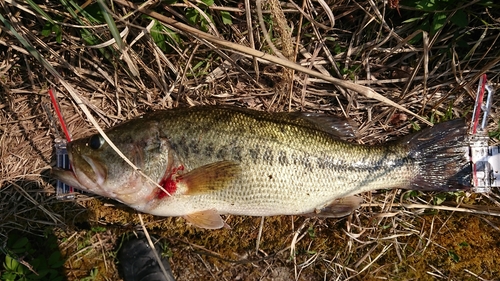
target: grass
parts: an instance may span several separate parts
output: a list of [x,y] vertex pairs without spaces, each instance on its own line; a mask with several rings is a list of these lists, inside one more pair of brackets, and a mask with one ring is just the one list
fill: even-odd
[[3,272],[0,276],[0,280],[11,281],[49,280],[59,281],[64,280],[61,268],[65,262],[62,258],[58,248],[57,238],[52,233],[48,232],[45,236],[41,237],[32,236],[22,232],[10,232],[4,247],[2,247],[4,253]]
[[[0,173],[0,236],[2,261],[11,258],[0,270],[0,280],[33,273],[18,264],[24,261],[38,273],[60,262],[36,265],[36,247],[50,236],[50,253],[59,253],[65,265],[53,269],[67,280],[119,280],[114,259],[121,235],[140,229],[141,220],[134,211],[116,202],[82,195],[64,203],[55,199],[52,179],[47,172],[53,164],[53,138],[61,137],[46,93],[54,87],[73,138],[87,136],[99,128],[106,128],[146,112],[180,106],[204,104],[225,104],[271,111],[320,111],[350,118],[359,124],[359,144],[376,144],[396,139],[428,124],[461,117],[470,118],[477,80],[484,72],[495,89],[499,84],[499,5],[493,1],[401,0],[393,10],[379,1],[257,1],[249,7],[233,1],[165,1],[136,12],[125,0],[87,2],[48,1],[0,2]],[[494,280],[500,274],[498,242],[500,238],[500,196],[495,188],[492,194],[438,194],[396,190],[364,194],[365,204],[351,216],[341,219],[282,217],[257,218],[238,216],[226,217],[231,229],[208,231],[187,226],[182,218],[162,218],[143,215],[145,228],[168,244],[174,273],[178,280],[232,280],[239,278],[246,280],[366,280],[385,279],[394,280],[469,279]],[[498,137],[499,125],[498,107],[494,103],[489,126],[492,137]],[[20,248],[29,255],[13,255]]]

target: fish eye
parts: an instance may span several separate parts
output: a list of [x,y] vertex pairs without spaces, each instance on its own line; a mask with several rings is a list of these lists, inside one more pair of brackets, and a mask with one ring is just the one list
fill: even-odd
[[99,149],[103,145],[105,141],[104,140],[100,134],[96,134],[96,135],[91,136],[87,144],[90,148],[95,150]]

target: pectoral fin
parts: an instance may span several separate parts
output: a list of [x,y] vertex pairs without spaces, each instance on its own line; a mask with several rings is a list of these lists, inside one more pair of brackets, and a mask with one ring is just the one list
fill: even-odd
[[326,206],[316,210],[315,212],[307,215],[308,216],[324,217],[333,218],[338,218],[346,216],[350,214],[355,210],[359,208],[363,200],[362,198],[354,196],[350,196],[348,197],[335,199],[335,200]]
[[223,220],[216,210],[213,209],[209,210],[201,211],[186,215],[182,217],[190,223],[198,227],[208,229],[218,229],[228,225],[223,221]]
[[238,163],[231,161],[221,161],[214,163],[208,164],[197,168],[185,174],[181,175],[179,180],[188,189],[183,193],[189,195],[201,194],[226,188],[229,182],[237,177],[241,174],[241,168]]

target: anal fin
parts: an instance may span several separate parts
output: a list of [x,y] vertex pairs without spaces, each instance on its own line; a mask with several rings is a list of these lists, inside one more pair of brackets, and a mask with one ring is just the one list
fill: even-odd
[[229,227],[224,221],[215,209],[206,210],[197,212],[183,216],[184,219],[190,223],[198,227],[208,229],[218,229],[224,227]]
[[347,196],[349,197],[340,198],[336,199],[330,203],[328,205],[316,210],[314,213],[306,214],[306,216],[313,216],[327,218],[338,218],[350,215],[354,210],[358,209],[363,201],[363,199],[359,197],[353,196]]

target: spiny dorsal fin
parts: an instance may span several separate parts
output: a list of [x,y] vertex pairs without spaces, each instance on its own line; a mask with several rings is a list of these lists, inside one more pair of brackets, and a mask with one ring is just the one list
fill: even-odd
[[262,118],[285,123],[311,128],[325,132],[336,138],[344,140],[349,139],[357,138],[358,126],[354,121],[346,118],[329,115],[324,113],[306,112],[281,112],[277,113],[261,112],[238,107],[224,106],[218,106],[218,108],[224,108],[233,111],[237,111],[251,116],[258,119]]
[[184,184],[186,188],[185,194],[191,195],[200,194],[223,189],[227,187],[229,182],[238,177],[241,173],[241,168],[239,164],[233,161],[221,161],[202,166],[180,176],[180,183]]

